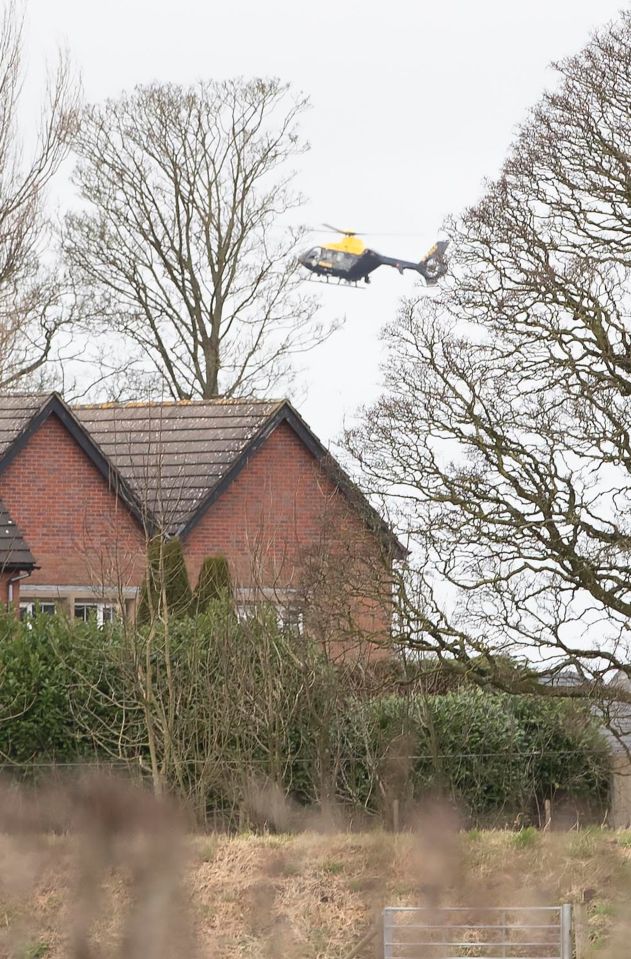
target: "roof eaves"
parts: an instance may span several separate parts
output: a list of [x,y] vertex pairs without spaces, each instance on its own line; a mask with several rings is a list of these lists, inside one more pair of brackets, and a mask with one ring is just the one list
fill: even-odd
[[8,559],[0,561],[0,572],[15,572],[19,571],[30,572],[39,568],[36,564],[34,558],[27,560],[14,560]]
[[4,503],[0,499],[0,572],[31,571],[36,568],[36,562],[21,530],[13,520]]

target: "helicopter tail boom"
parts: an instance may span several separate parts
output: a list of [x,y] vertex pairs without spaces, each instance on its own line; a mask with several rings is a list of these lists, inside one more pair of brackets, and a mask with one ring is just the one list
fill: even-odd
[[398,269],[401,274],[406,270],[412,270],[422,275],[428,285],[433,286],[447,273],[447,263],[445,257],[448,241],[440,241],[435,243],[423,258],[418,262],[407,261],[379,255],[380,264],[392,266]]

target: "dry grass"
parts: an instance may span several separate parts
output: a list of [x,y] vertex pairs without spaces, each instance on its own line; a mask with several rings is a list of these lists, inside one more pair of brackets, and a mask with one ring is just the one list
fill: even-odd
[[[551,835],[504,832],[457,833],[447,829],[422,830],[393,837],[386,833],[327,835],[308,833],[292,836],[200,837],[183,841],[188,861],[181,860],[184,897],[179,893],[172,847],[167,858],[127,839],[116,852],[111,850],[90,866],[87,885],[80,838],[67,836],[4,836],[0,850],[4,867],[0,904],[0,954],[15,957],[34,957],[141,955],[249,957],[345,957],[371,926],[384,904],[426,903],[496,905],[586,902],[592,953],[607,956],[629,955],[614,943],[617,924],[622,923],[631,888],[631,834],[593,831]],[[87,951],[76,950],[76,923],[90,926]],[[167,950],[162,947],[167,922],[179,928]],[[360,951],[367,958],[379,954],[378,938]],[[153,871],[174,871],[166,877]]]
[[[224,956],[266,956],[271,947],[276,954],[310,957],[342,957],[349,953],[386,904],[477,905],[544,905],[568,901],[583,905],[594,952],[603,948],[618,920],[623,919],[631,890],[631,837],[626,833],[594,832],[551,834],[501,832],[459,833],[421,830],[395,837],[385,833],[327,836],[306,834],[290,837],[250,837],[194,842],[195,864],[189,878],[194,909],[208,954],[219,952]],[[376,950],[367,945],[362,954],[368,956]]]

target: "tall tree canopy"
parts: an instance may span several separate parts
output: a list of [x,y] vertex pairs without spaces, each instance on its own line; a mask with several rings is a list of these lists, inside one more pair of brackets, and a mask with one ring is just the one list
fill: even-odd
[[66,56],[60,55],[56,71],[49,77],[38,135],[30,157],[25,152],[19,136],[18,123],[23,78],[22,59],[22,20],[14,3],[6,7],[0,22],[0,389],[10,389],[41,372],[50,358],[56,334],[69,317],[63,306],[63,288],[59,271],[48,255],[51,244],[51,231],[45,208],[47,187],[66,156],[76,127],[78,111],[78,89]]
[[466,659],[477,651],[524,652],[559,669],[572,665],[588,683],[602,684],[621,669],[631,678],[631,314],[631,15],[623,14],[617,22],[597,34],[583,51],[557,65],[561,82],[544,96],[522,127],[497,180],[487,185],[483,200],[451,224],[454,252],[452,281],[438,298],[407,301],[385,335],[388,350],[386,390],[348,439],[373,487],[399,497],[420,561],[414,588],[406,594],[405,638],[415,646]]
[[86,110],[76,145],[78,160],[75,176],[85,207],[67,218],[67,254],[77,288],[82,292],[84,318],[95,330],[113,330],[122,335],[141,371],[153,373],[154,383],[177,399],[266,392],[291,372],[291,356],[312,348],[332,331],[316,321],[314,300],[304,294],[291,253],[298,237],[297,230],[281,229],[283,216],[296,207],[302,198],[293,191],[291,161],[306,149],[296,126],[306,103],[278,80],[204,82],[187,88],[171,84],[153,84]]

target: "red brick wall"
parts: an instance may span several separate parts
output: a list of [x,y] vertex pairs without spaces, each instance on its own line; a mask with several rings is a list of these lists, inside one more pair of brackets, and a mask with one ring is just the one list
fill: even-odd
[[223,554],[230,560],[233,576],[242,586],[253,583],[253,566],[260,570],[262,560],[268,578],[290,584],[299,547],[314,536],[326,493],[331,491],[327,481],[322,487],[315,460],[288,425],[282,423],[252,457],[232,484],[220,496],[187,536],[184,544],[191,580],[195,584],[202,560],[210,554]]
[[[8,598],[9,582],[10,578],[18,574],[11,572],[0,572],[0,605],[6,606],[8,602]],[[19,586],[19,582],[14,585],[14,603],[16,598],[16,591],[15,587]]]
[[229,558],[234,579],[243,586],[252,585],[263,567],[267,583],[274,582],[287,586],[295,582],[296,564],[303,547],[319,535],[322,516],[329,496],[335,495],[331,481],[322,475],[314,458],[287,424],[281,424],[252,457],[235,480],[221,495],[186,537],[184,547],[192,583],[196,582],[201,562],[209,554],[222,554]]
[[[356,624],[381,634],[387,633],[389,613],[369,595],[373,584],[365,580],[375,576],[375,565],[378,561],[375,543],[359,516],[288,424],[282,423],[252,457],[234,481],[193,528],[183,544],[192,585],[196,583],[202,560],[209,555],[224,555],[228,558],[236,585],[244,588],[260,586],[299,589],[304,585],[305,563],[316,553],[331,553],[332,565],[354,565],[356,611],[361,607]],[[363,584],[367,595],[361,596]]]
[[140,583],[145,553],[145,536],[138,523],[109,487],[107,482],[54,414],[41,426],[0,476],[0,495],[13,519],[21,529],[39,567],[28,580],[29,584],[82,585],[126,585]]

